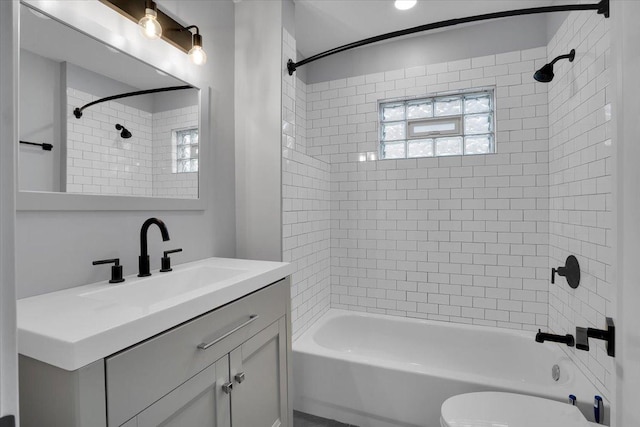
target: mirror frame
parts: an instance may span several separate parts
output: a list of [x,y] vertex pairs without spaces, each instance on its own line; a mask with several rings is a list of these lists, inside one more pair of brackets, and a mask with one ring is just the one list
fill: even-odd
[[[41,12],[85,35],[93,38],[193,86],[199,89],[199,126],[200,140],[207,143],[200,146],[200,158],[208,159],[213,151],[211,126],[210,89],[202,79],[203,67],[191,64],[183,52],[163,41],[149,40],[140,36],[137,24],[122,16],[101,2],[53,2],[45,0],[21,0],[20,4]],[[204,184],[212,182],[209,178],[211,167],[208,163],[201,163],[199,167],[197,199],[189,199],[131,196],[124,196],[16,190],[16,211],[129,211],[164,210],[185,211],[206,209],[210,191]],[[118,32],[108,29],[117,28]]]

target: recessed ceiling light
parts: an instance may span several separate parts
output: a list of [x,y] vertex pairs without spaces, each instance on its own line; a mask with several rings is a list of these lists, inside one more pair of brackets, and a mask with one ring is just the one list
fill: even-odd
[[406,10],[410,9],[416,5],[417,1],[418,0],[395,0],[395,7],[400,10]]

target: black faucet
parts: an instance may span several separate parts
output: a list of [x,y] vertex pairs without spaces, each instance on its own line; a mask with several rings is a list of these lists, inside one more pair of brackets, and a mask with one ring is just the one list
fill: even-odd
[[141,251],[139,258],[139,272],[138,277],[150,276],[150,263],[147,245],[147,235],[149,227],[153,224],[157,224],[161,232],[163,241],[167,241],[170,240],[169,234],[165,224],[160,220],[156,218],[148,218],[143,224],[141,229],[140,238]]
[[574,336],[570,334],[562,335],[551,334],[549,333],[544,333],[539,329],[538,333],[536,334],[535,341],[541,343],[545,341],[550,341],[554,342],[563,343],[572,348],[575,344]]

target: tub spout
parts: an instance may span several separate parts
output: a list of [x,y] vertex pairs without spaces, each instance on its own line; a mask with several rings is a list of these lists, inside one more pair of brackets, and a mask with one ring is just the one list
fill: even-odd
[[547,333],[543,333],[539,328],[537,335],[536,333],[535,341],[541,343],[545,341],[550,341],[554,342],[563,343],[572,348],[575,344],[574,336],[570,334],[563,335],[559,335]]

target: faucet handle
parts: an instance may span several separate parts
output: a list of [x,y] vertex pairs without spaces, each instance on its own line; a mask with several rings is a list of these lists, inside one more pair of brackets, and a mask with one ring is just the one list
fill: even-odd
[[123,266],[119,264],[119,258],[114,259],[109,259],[93,261],[93,265],[107,264],[114,263],[115,265],[111,267],[111,278],[108,283],[120,283],[124,281],[123,274]]
[[161,267],[160,272],[167,272],[172,271],[171,264],[171,260],[169,256],[168,255],[172,253],[182,252],[182,248],[178,248],[176,249],[164,251],[164,255],[161,260]]

